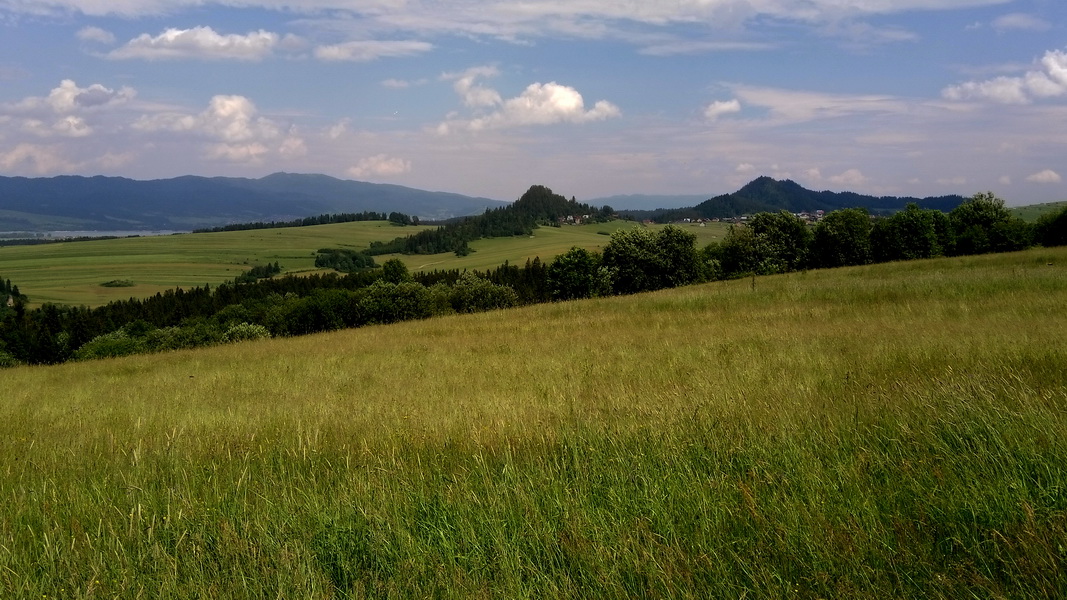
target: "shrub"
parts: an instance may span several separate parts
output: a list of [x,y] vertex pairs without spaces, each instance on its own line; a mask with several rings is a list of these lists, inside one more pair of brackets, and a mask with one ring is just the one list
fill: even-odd
[[495,284],[470,272],[464,272],[452,288],[451,302],[452,308],[459,313],[470,313],[517,306],[519,302],[517,293],[509,286]]
[[145,352],[157,352],[200,347],[212,345],[223,341],[223,336],[221,330],[212,324],[204,321],[195,321],[179,326],[166,327],[153,330],[145,334],[143,342]]
[[1036,241],[1046,247],[1060,246],[1067,245],[1067,206],[1059,211],[1046,214],[1039,218],[1035,228]]
[[429,290],[421,284],[413,282],[393,283],[380,280],[365,288],[366,295],[359,301],[359,311],[363,321],[369,324],[384,324],[430,317],[435,314],[432,297]]
[[222,336],[222,341],[229,343],[233,342],[257,340],[270,338],[271,334],[267,328],[258,324],[240,323],[230,327]]
[[23,364],[12,355],[4,350],[0,350],[0,368],[5,368],[19,366]]
[[126,356],[142,352],[144,347],[143,341],[139,338],[131,337],[123,328],[115,331],[95,337],[83,345],[74,353],[74,357],[79,360],[86,360]]

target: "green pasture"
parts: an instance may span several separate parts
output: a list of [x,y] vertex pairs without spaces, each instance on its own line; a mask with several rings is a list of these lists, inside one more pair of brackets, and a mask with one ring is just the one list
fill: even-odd
[[1042,216],[1049,213],[1060,211],[1067,207],[1067,201],[1049,203],[1009,208],[1009,212],[1014,216],[1028,222],[1034,223]]
[[[216,285],[231,280],[254,265],[279,262],[287,274],[314,271],[315,250],[323,247],[366,248],[372,241],[389,239],[417,231],[417,227],[398,227],[385,222],[354,222],[350,223],[304,227],[130,238],[23,246],[0,247],[0,276],[12,280],[33,303],[54,302],[66,304],[97,306],[112,300],[146,296],[177,287],[189,288],[206,284]],[[108,288],[99,284],[114,280],[131,280],[134,287]]]
[[1067,272],[1067,247],[997,255],[893,263],[714,283],[642,295],[540,305],[518,309],[112,360],[4,370],[0,421],[0,598],[1063,598],[1067,589]]
[[[323,247],[365,249],[373,241],[387,241],[419,231],[426,227],[398,227],[385,222],[357,222],[331,225],[74,242],[29,246],[0,247],[0,277],[11,280],[35,304],[50,302],[78,305],[97,306],[113,300],[147,296],[178,287],[185,288],[227,282],[257,264],[280,262],[284,273],[314,272],[315,251]],[[606,244],[612,230],[640,225],[618,221],[609,224],[538,228],[531,237],[501,238],[475,241],[471,244],[472,254],[462,258],[450,253],[425,256],[400,256],[412,270],[453,269],[492,269],[506,262],[520,265],[537,256],[546,261],[576,245],[596,250]],[[707,227],[683,226],[697,235],[699,245],[725,235],[725,225],[711,224]],[[99,284],[115,280],[130,280],[133,287],[104,287]],[[392,256],[375,257],[379,264]]]
[[[494,238],[477,240],[469,244],[472,253],[464,257],[458,257],[451,253],[432,255],[389,255],[380,257],[379,262],[392,258],[399,258],[413,271],[456,269],[481,270],[490,270],[507,262],[513,265],[523,266],[527,261],[537,257],[546,262],[576,246],[600,252],[610,239],[610,234],[620,229],[639,227],[661,228],[666,225],[644,225],[629,221],[618,220],[608,223],[576,226],[542,227],[534,230],[533,235],[526,237]],[[674,225],[695,234],[698,247],[720,240],[726,235],[728,225],[721,223],[708,223],[706,227],[687,224]]]

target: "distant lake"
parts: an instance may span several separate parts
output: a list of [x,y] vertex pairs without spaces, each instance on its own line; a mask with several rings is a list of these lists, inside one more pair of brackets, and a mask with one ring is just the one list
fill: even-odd
[[179,233],[188,233],[188,231],[164,230],[119,230],[93,231],[62,230],[58,231],[38,232],[23,232],[19,231],[7,232],[0,232],[0,239],[64,239],[84,237],[120,237],[143,236],[161,236]]

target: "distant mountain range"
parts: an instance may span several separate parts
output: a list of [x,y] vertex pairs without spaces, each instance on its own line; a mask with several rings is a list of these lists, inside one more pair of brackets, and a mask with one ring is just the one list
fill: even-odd
[[736,192],[713,197],[688,208],[671,208],[656,210],[620,210],[620,212],[635,218],[651,219],[660,222],[675,221],[687,218],[728,218],[761,212],[774,212],[785,210],[793,213],[837,210],[842,208],[865,207],[873,214],[896,212],[903,209],[910,203],[915,203],[924,208],[950,211],[966,199],[961,195],[920,198],[908,197],[877,197],[848,192],[815,191],[809,190],[790,180],[778,180],[768,177],[759,177]]
[[342,180],[323,175],[277,173],[258,179],[187,176],[169,179],[143,181],[117,177],[62,176],[46,178],[0,177],[0,231],[97,230],[180,230],[256,221],[283,221],[323,214],[394,211],[426,219],[443,219],[482,213],[487,208],[506,206],[506,202],[451,193],[425,191],[401,186]]
[[[117,177],[62,176],[49,178],[0,177],[0,231],[103,230],[181,230],[260,221],[285,221],[323,214],[395,211],[430,221],[484,213],[485,209],[506,206],[508,202],[451,193],[425,191],[401,186],[342,180],[323,175],[278,173],[258,179],[186,176],[170,179],[143,181]],[[864,207],[875,213],[897,211],[913,201],[923,207],[949,211],[965,199],[957,195],[928,198],[873,197],[849,192],[809,191],[793,181],[759,177],[734,193],[703,200],[701,196],[660,196],[638,195],[605,197],[586,202],[595,206],[609,205],[627,216],[664,222],[692,218],[726,218],[760,212],[785,210],[796,212]],[[657,210],[633,210],[656,205]]]

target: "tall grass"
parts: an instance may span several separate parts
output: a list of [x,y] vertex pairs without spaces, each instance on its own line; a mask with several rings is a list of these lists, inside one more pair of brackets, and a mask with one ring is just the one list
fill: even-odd
[[4,371],[0,423],[0,598],[718,597],[900,597],[1057,598],[1067,591],[1067,250],[1034,250],[1018,254],[893,264],[719,283],[639,296],[557,304],[171,354]]

